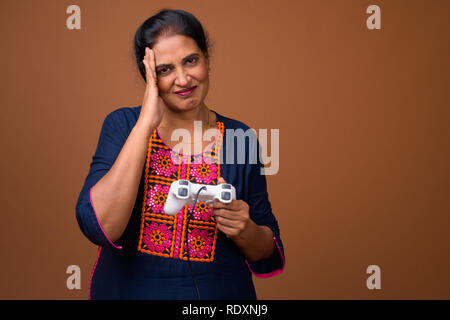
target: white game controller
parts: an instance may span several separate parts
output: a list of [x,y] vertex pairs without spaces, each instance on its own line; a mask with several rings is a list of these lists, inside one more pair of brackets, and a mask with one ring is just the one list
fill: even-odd
[[234,187],[230,184],[209,185],[192,183],[187,180],[179,180],[172,182],[164,208],[164,212],[169,215],[174,215],[178,213],[185,204],[193,205],[198,191],[203,188],[200,192],[198,198],[198,202],[209,203],[217,199],[221,202],[226,203],[230,203],[231,201],[236,199],[236,192]]

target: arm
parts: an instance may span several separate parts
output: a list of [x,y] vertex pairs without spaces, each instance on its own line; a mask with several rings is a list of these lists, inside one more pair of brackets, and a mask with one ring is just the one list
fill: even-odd
[[91,189],[91,197],[92,205],[95,209],[99,223],[106,236],[113,242],[121,236],[127,225],[136,200],[140,180],[145,160],[149,138],[153,128],[138,120],[138,121],[128,137],[112,167]]
[[275,245],[273,239],[273,232],[269,227],[256,224],[253,220],[249,218],[249,207],[247,203],[241,200],[233,200],[231,203],[227,204],[216,201],[212,202],[210,205],[214,210],[216,220],[219,230],[232,239],[239,248],[244,256],[249,261],[256,261],[268,258],[275,252]]
[[261,226],[257,225],[254,221],[250,219],[246,229],[239,235],[231,238],[241,250],[241,251],[248,261],[257,261],[269,258],[275,251],[275,244],[273,240],[273,233],[269,227],[265,226]]
[[107,238],[112,242],[120,238],[126,227],[130,218],[136,199],[146,155],[149,139],[154,130],[161,121],[164,112],[165,104],[159,95],[156,79],[154,52],[146,47],[146,53],[143,62],[145,66],[146,74],[146,88],[139,118],[124,144],[112,167],[108,171],[91,189],[91,202],[97,217],[100,227]]
[[[243,205],[250,208],[243,210],[251,215],[248,222],[242,230],[240,236],[229,236],[240,249],[247,260],[246,262],[252,274],[261,278],[268,278],[283,272],[285,265],[284,247],[281,238],[277,220],[273,214],[267,191],[267,187],[266,178],[264,174],[264,166],[261,160],[260,153],[261,147],[258,142],[256,136],[250,136],[245,146],[246,153],[245,156],[246,161],[243,167],[232,165],[225,165],[222,172],[224,176],[229,176],[236,181],[236,185],[242,188],[240,195]],[[225,223],[224,219],[216,216],[216,220],[220,229],[220,224]],[[230,145],[232,146],[240,142],[235,137],[231,137],[231,141],[236,140]],[[256,148],[256,158],[256,163],[250,158]],[[268,258],[267,255],[271,252],[272,253]],[[230,144],[230,140],[225,143]],[[235,157],[237,153],[235,149]],[[235,159],[233,163],[237,163]]]
[[[273,240],[273,232],[269,227],[262,225],[257,225],[250,217],[249,206],[244,200],[234,200],[228,204],[215,201],[210,204],[213,209],[219,230],[231,238],[240,249],[245,258],[249,261],[256,261],[268,258],[275,252],[275,244]],[[225,183],[224,179],[220,176],[218,183]]]

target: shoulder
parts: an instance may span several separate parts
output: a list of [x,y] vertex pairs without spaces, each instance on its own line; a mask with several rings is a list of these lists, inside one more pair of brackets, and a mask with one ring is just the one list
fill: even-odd
[[103,130],[109,134],[109,135],[116,136],[122,141],[124,142],[127,138],[131,131],[135,125],[139,116],[141,107],[139,106],[137,107],[120,107],[115,109],[107,114],[104,120],[103,126]]
[[256,130],[250,127],[246,123],[229,117],[226,117],[216,112],[218,117],[217,121],[223,122],[224,126],[223,143],[223,152],[226,157],[237,157],[237,162],[232,161],[231,163],[244,164],[248,165],[255,164],[258,158],[258,147],[259,143]]
[[258,140],[256,130],[252,128],[245,123],[241,121],[228,117],[222,115],[216,112],[218,121],[223,122],[224,126],[224,137],[227,143],[234,143],[237,138],[238,143],[250,141],[250,145],[249,146],[246,144],[247,147],[251,147],[253,148],[256,144]]
[[134,125],[136,122],[139,116],[141,108],[141,106],[137,106],[139,107],[119,107],[112,111],[107,114],[105,120],[114,121],[112,122],[119,123],[129,123]]

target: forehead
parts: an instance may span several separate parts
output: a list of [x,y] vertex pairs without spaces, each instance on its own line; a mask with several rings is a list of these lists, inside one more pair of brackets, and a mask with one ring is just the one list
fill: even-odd
[[183,59],[187,55],[195,52],[197,53],[201,52],[196,43],[192,38],[181,35],[173,35],[159,38],[153,48],[155,55],[155,59],[157,64],[162,63],[169,63],[173,61],[177,61]]

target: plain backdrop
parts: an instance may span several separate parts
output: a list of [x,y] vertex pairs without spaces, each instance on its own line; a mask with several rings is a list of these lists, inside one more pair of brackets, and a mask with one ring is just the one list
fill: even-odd
[[[254,279],[260,299],[450,299],[449,189],[450,185],[450,92],[450,42],[449,1],[404,0],[390,1],[371,0],[271,1],[241,0],[178,1],[84,0],[2,0],[0,4],[1,62],[1,159],[0,299],[87,299],[91,274],[97,255],[97,248],[82,235],[75,218],[75,205],[95,150],[102,123],[107,114],[118,108],[140,106],[145,84],[138,74],[132,47],[135,31],[143,21],[163,8],[188,10],[200,20],[213,42],[210,87],[206,102],[214,111],[243,122],[256,129],[279,129],[279,172],[267,177],[270,199],[279,224],[287,255],[284,274],[268,279]],[[81,10],[81,30],[70,30],[66,28],[67,6],[77,4]],[[377,4],[381,10],[381,30],[368,30],[366,7]],[[81,290],[68,290],[66,268],[75,264],[81,269]],[[369,265],[379,265],[381,272],[381,290],[369,290],[366,285]]]

